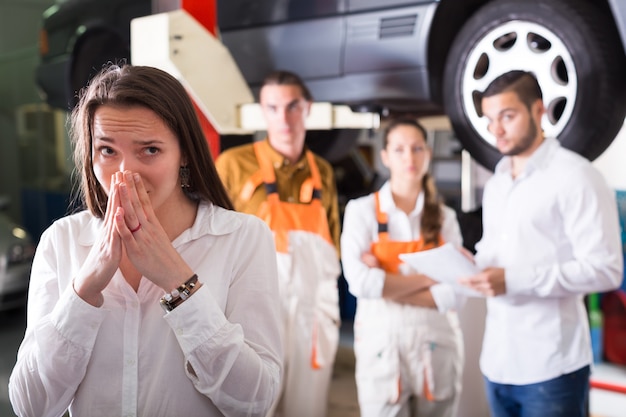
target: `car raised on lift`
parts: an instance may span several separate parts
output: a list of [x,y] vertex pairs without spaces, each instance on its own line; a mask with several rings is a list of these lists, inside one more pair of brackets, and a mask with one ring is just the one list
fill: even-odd
[[[447,114],[459,140],[477,161],[491,169],[500,158],[477,104],[482,90],[497,76],[511,69],[530,70],[536,75],[543,90],[547,111],[542,126],[547,135],[558,137],[564,145],[590,159],[596,158],[607,148],[623,125],[626,109],[626,2],[621,0],[293,0],[217,0],[219,33],[252,90],[256,92],[266,73],[278,68],[291,70],[301,75],[317,100],[349,105],[355,109],[375,110],[383,114],[406,113],[417,115]],[[164,8],[181,3],[173,0],[60,0],[44,14],[41,63],[37,71],[37,83],[50,105],[66,108],[74,106],[77,92],[104,63],[129,57],[130,19],[152,13],[152,4]]]

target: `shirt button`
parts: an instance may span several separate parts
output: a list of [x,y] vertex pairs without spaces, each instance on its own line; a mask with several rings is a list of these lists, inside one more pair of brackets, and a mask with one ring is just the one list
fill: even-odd
[[135,365],[135,360],[131,359],[130,359],[126,361],[127,363],[127,365],[131,366]]
[[176,331],[177,334],[179,335],[183,335],[183,328],[178,328]]

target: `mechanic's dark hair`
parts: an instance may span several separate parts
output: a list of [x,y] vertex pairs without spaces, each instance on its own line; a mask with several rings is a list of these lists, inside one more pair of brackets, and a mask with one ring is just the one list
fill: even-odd
[[[440,235],[443,223],[443,216],[442,199],[437,189],[433,178],[427,171],[422,180],[422,188],[424,192],[424,206],[420,224],[420,231],[425,244],[434,244],[438,245],[443,243]],[[385,149],[387,148],[389,134],[397,128],[401,126],[408,126],[417,130],[423,138],[424,144],[428,148],[427,137],[427,130],[420,123],[413,119],[402,118],[390,121],[383,132],[383,144]]]
[[282,70],[277,70],[270,73],[266,76],[264,80],[261,88],[268,85],[293,85],[299,87],[301,91],[303,97],[308,101],[313,101],[313,97],[310,91],[302,79],[296,74],[288,71]]
[[153,67],[110,64],[92,79],[87,87],[81,91],[78,104],[71,113],[71,138],[75,149],[74,158],[76,169],[79,195],[74,197],[80,199],[81,206],[90,210],[95,217],[104,218],[108,199],[106,192],[98,182],[93,169],[92,150],[94,116],[98,108],[104,105],[120,107],[142,107],[153,111],[169,128],[178,139],[182,155],[186,160],[189,173],[189,187],[184,187],[185,194],[191,199],[207,201],[227,209],[234,209],[232,204],[216,170],[210,151],[192,102],[183,86],[172,75]]
[[519,70],[513,70],[499,76],[490,83],[481,96],[482,98],[489,97],[499,94],[511,91],[515,92],[522,103],[524,103],[529,110],[536,101],[542,99],[542,92],[539,84],[536,78],[531,72]]

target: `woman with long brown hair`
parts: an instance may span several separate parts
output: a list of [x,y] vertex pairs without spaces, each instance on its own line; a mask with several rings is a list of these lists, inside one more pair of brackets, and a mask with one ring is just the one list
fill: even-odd
[[127,66],[110,66],[92,80],[72,115],[72,131],[81,202],[85,209],[55,222],[42,236],[32,267],[28,308],[28,324],[9,383],[10,398],[16,414],[23,416],[61,416],[68,408],[71,416],[264,416],[278,392],[281,370],[282,345],[279,323],[277,272],[272,236],[265,224],[254,216],[235,212],[218,176],[191,101],[181,84],[170,75],[156,68]]
[[455,310],[465,301],[450,285],[440,284],[402,264],[399,255],[434,248],[448,242],[460,247],[462,239],[454,211],[442,204],[433,180],[428,172],[431,153],[426,141],[426,130],[413,119],[393,120],[383,132],[384,144],[380,158],[390,172],[390,179],[375,193],[350,201],[345,210],[341,246],[343,269],[351,293],[357,297],[357,308],[354,326],[357,390],[362,417],[420,416],[455,417],[459,399],[463,362],[462,338]]

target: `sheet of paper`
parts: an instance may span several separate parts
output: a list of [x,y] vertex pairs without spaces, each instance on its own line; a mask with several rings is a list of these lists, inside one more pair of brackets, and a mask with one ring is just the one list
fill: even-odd
[[399,255],[400,259],[409,265],[417,272],[424,274],[437,281],[453,285],[469,295],[479,296],[481,294],[457,283],[459,279],[473,275],[481,270],[449,242],[439,247],[429,250]]

